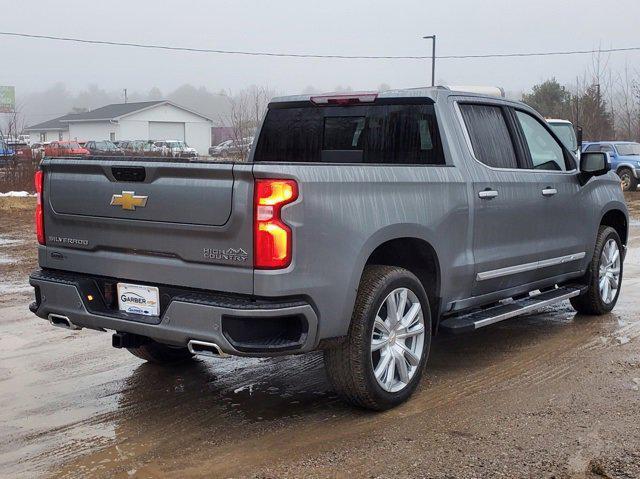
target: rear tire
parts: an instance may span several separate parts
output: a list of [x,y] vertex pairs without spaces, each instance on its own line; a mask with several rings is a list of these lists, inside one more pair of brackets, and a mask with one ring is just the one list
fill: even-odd
[[[609,313],[615,306],[619,296],[623,277],[622,246],[619,236],[615,229],[607,226],[600,226],[598,233],[593,257],[585,276],[588,288],[584,293],[570,300],[572,305],[577,312],[588,315],[601,315]],[[615,261],[610,261],[612,256],[616,256]]]
[[622,168],[617,172],[620,178],[622,183],[622,187],[624,191],[636,191],[638,186],[638,181],[635,177],[633,173],[630,169],[625,167],[626,168]]
[[151,341],[135,348],[127,348],[130,353],[139,358],[154,364],[169,365],[176,364],[187,361],[192,360],[194,357],[187,348],[173,347],[150,340]]
[[359,407],[375,410],[384,410],[394,407],[407,400],[419,384],[429,353],[431,338],[431,318],[427,294],[417,277],[403,268],[387,266],[373,265],[365,268],[359,287],[347,339],[336,348],[325,350],[324,359],[328,377],[334,389],[343,400]]

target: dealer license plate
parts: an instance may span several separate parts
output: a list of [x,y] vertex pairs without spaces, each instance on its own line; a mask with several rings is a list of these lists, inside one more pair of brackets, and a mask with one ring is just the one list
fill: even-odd
[[123,283],[118,283],[117,287],[119,310],[129,313],[153,316],[159,316],[159,289],[155,287]]

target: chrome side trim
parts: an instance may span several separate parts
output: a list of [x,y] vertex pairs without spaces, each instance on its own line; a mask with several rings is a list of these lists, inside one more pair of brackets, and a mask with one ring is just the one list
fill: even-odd
[[534,270],[539,268],[538,267],[539,262],[535,262],[527,263],[514,266],[507,267],[489,271],[477,273],[476,280],[481,281],[511,275]]
[[476,278],[477,281],[481,281],[520,273],[557,265],[582,259],[586,256],[586,252],[582,252],[549,259],[528,263],[477,273]]

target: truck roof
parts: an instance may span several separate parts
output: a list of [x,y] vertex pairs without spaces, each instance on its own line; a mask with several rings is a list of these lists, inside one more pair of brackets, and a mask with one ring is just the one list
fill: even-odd
[[503,101],[520,104],[521,102],[501,98],[494,94],[485,94],[466,91],[462,89],[458,90],[445,86],[435,86],[433,87],[420,87],[401,89],[393,89],[382,91],[331,92],[312,94],[293,95],[276,97],[271,100],[272,103],[309,102],[312,98],[332,96],[341,97],[353,97],[365,95],[376,95],[378,99],[409,98],[431,98],[435,103],[438,99],[454,95],[462,95],[472,97],[484,98],[494,100],[498,99]]

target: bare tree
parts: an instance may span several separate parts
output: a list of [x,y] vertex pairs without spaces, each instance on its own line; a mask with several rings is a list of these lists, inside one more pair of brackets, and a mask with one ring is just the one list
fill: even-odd
[[22,115],[22,109],[21,105],[16,104],[14,108],[13,112],[2,114],[0,115],[4,116],[0,125],[0,138],[9,139],[17,139],[18,136],[23,133],[24,129],[26,126],[24,115]]
[[626,64],[622,73],[618,75],[617,83],[617,87],[614,99],[617,107],[616,138],[628,140],[633,138],[635,131],[635,124],[638,119],[638,100],[634,94],[634,81],[629,70],[628,64]]
[[230,152],[230,156],[241,159],[245,159],[249,151],[253,137],[265,114],[269,102],[275,95],[275,91],[267,86],[257,86],[253,86],[242,90],[235,94],[229,93],[225,94],[230,106],[228,113],[221,116],[220,121],[223,125],[230,127],[233,142],[233,146]]

